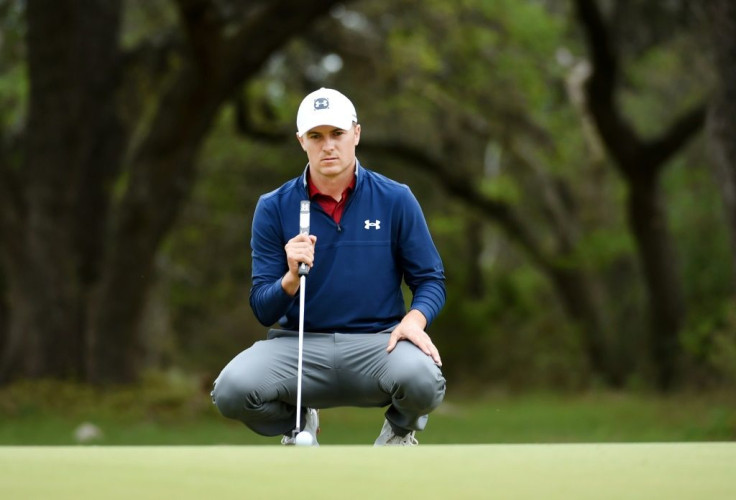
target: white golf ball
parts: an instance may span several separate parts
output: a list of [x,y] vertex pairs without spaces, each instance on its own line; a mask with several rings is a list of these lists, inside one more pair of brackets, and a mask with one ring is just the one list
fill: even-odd
[[313,436],[307,431],[302,431],[297,434],[295,441],[295,446],[313,446]]

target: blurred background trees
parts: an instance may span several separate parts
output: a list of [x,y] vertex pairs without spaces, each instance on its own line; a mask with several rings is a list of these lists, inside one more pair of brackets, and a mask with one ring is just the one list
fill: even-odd
[[250,216],[259,195],[300,173],[306,160],[294,137],[295,111],[303,95],[320,86],[337,87],[354,100],[364,132],[358,154],[364,165],[410,185],[423,206],[447,269],[448,304],[430,331],[443,355],[444,369],[452,383],[557,388],[650,386],[663,390],[686,386],[705,387],[736,382],[736,247],[733,37],[736,15],[729,0],[656,2],[591,0],[331,1],[140,0],[71,2],[0,0],[0,303],[1,379],[56,377],[101,383],[133,381],[147,368],[182,367],[210,379],[237,352],[266,334],[248,309]]

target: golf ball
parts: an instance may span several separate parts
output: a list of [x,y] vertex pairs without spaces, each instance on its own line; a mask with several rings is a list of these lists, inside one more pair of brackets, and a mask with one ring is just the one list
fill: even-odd
[[313,438],[311,434],[307,431],[302,431],[297,434],[295,441],[295,446],[313,446]]

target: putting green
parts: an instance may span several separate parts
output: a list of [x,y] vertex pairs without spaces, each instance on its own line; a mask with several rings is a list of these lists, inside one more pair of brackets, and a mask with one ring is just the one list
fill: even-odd
[[270,499],[274,498],[361,499],[365,498],[540,499],[668,499],[726,500],[736,498],[736,443],[675,443],[663,444],[436,445],[423,445],[411,448],[375,448],[368,446],[325,446],[314,448],[255,446],[0,447],[0,498],[7,499],[186,499]]

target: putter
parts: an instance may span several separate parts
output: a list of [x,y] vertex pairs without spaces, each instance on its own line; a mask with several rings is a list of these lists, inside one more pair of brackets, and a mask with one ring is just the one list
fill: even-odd
[[[303,356],[305,297],[306,276],[309,274],[309,268],[305,263],[300,263],[298,269],[298,273],[300,278],[299,317],[298,348],[297,375],[296,421],[296,426],[292,434],[295,440],[297,435],[301,430],[301,411],[302,389],[302,374]],[[300,224],[299,233],[309,235],[310,227],[310,200],[302,200],[300,203]]]

